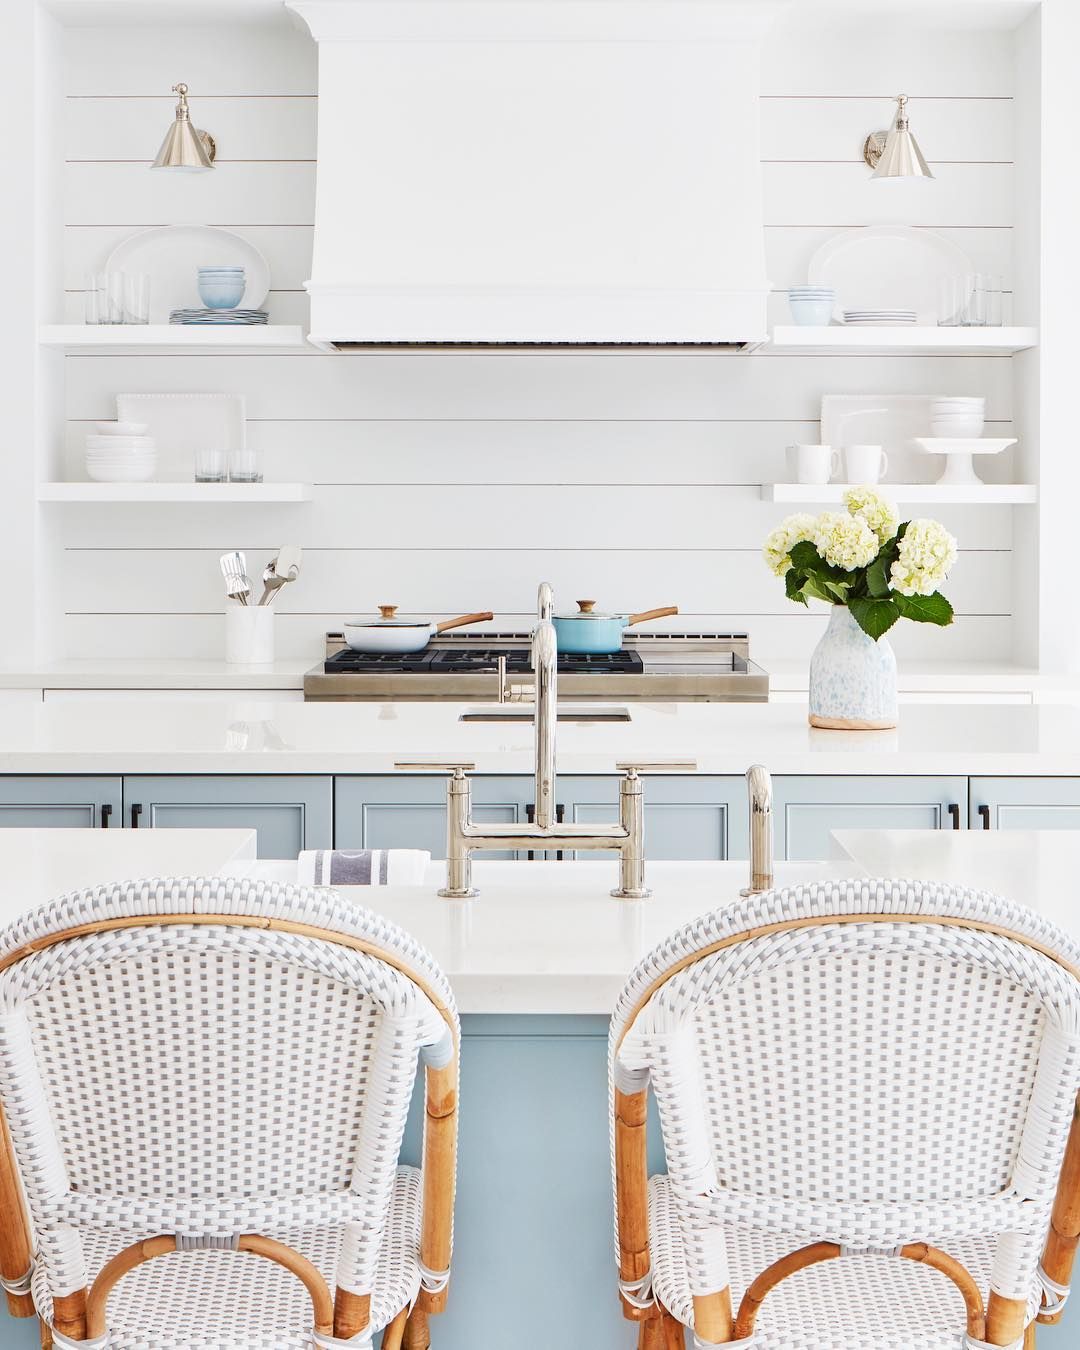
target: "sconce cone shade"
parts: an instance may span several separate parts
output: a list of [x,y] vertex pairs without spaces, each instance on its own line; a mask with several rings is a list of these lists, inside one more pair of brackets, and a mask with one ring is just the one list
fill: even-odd
[[906,129],[893,128],[888,134],[884,148],[872,175],[873,178],[913,177],[934,178],[913,135]]
[[867,139],[867,150],[863,152],[873,167],[873,178],[934,178],[914,136],[910,133],[906,109],[907,96],[897,96],[897,113],[893,127],[883,136],[878,132]]
[[180,95],[174,121],[167,132],[156,158],[151,167],[192,171],[201,171],[213,168],[214,142],[209,135],[192,126],[187,101],[187,85],[179,84],[173,88]]

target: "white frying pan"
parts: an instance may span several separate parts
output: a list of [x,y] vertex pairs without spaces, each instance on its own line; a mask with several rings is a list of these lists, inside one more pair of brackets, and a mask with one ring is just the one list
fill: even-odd
[[397,606],[381,605],[379,619],[354,618],[343,622],[343,631],[346,644],[355,651],[370,653],[411,653],[423,650],[434,635],[461,626],[494,619],[493,612],[472,613],[439,623],[394,618]]

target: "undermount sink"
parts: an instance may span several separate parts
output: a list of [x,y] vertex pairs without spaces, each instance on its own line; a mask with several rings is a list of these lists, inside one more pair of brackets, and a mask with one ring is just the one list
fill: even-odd
[[[459,721],[468,722],[522,724],[532,724],[535,719],[534,709],[527,707],[512,707],[473,708],[460,714]],[[595,708],[568,707],[557,710],[557,720],[561,722],[584,723],[628,723],[632,720],[629,710],[624,707],[601,707]]]

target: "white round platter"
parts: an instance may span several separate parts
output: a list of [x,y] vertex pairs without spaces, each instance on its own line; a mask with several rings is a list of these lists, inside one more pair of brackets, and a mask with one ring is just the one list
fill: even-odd
[[938,295],[941,280],[974,270],[970,258],[958,245],[928,230],[901,226],[881,225],[851,229],[838,233],[824,243],[811,258],[808,270],[808,283],[819,286],[833,287],[836,291],[836,317],[842,317],[843,311],[915,309],[920,324],[937,325]]
[[245,268],[245,291],[240,303],[246,309],[261,308],[270,288],[270,269],[263,254],[247,240],[231,231],[204,225],[174,225],[148,228],[131,235],[112,250],[105,264],[106,272],[123,271],[148,274],[150,278],[150,324],[168,324],[171,310],[183,308],[201,308],[202,302],[198,293],[198,267],[209,265],[239,265]]

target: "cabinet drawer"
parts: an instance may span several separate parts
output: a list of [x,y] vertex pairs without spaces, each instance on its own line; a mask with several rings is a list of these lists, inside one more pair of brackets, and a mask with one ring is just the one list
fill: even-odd
[[773,780],[776,856],[794,861],[820,860],[830,857],[830,831],[838,829],[940,829],[967,825],[967,780],[963,778],[836,776],[779,776]]

